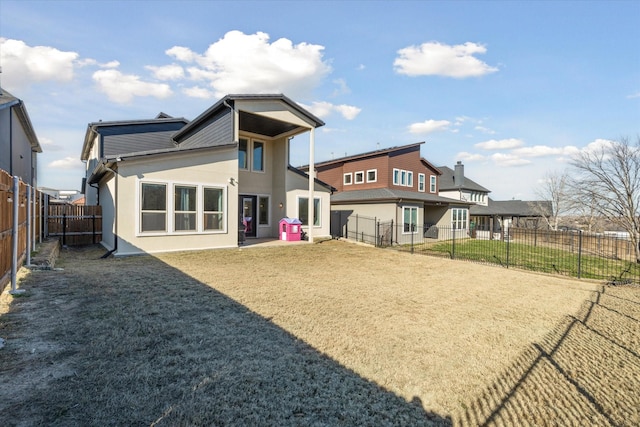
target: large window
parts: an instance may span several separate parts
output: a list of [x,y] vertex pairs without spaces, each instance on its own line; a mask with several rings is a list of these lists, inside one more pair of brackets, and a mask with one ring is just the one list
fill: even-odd
[[377,181],[377,169],[367,170],[367,181],[368,183]]
[[466,229],[467,227],[468,210],[461,208],[452,208],[452,229]]
[[403,233],[413,233],[417,232],[418,207],[408,207],[404,206],[403,209]]
[[140,182],[140,217],[139,233],[190,233],[224,231],[226,222],[225,215],[226,204],[224,187],[217,187],[194,184],[172,183],[158,183]]
[[352,183],[352,173],[345,173],[343,176],[343,184],[346,185],[351,185]]
[[219,188],[205,187],[203,190],[204,197],[203,198],[204,206],[203,210],[204,226],[205,231],[223,230],[224,208],[223,189]]
[[269,197],[265,196],[260,196],[258,199],[258,225],[269,225]]
[[[308,197],[298,197],[298,218],[302,223],[302,225],[308,225]],[[320,226],[320,198],[314,198],[313,226]]]
[[241,169],[248,169],[248,148],[249,142],[247,139],[239,138],[238,155],[238,163],[239,161],[238,167]]
[[418,176],[418,191],[421,192],[425,192],[425,174],[419,173]]
[[264,171],[264,143],[257,141],[253,141],[253,157],[252,170],[262,172]]
[[393,168],[393,184],[399,186],[404,186],[413,187],[413,172],[405,170]]
[[359,184],[364,183],[364,171],[359,171],[354,173],[354,180],[355,184]]
[[174,188],[174,231],[196,231],[196,208],[197,204],[196,195],[196,186],[188,186],[176,185]]
[[166,184],[142,183],[141,190],[141,232],[147,232],[166,231],[166,216],[167,212],[166,199]]
[[430,178],[430,192],[432,193],[436,193],[437,189],[437,183],[436,179],[437,179],[435,175],[431,175]]

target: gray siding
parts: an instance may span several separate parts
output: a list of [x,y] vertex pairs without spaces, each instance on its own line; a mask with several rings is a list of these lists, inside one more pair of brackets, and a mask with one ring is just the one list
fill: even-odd
[[169,131],[159,132],[134,133],[118,135],[105,135],[103,138],[103,156],[108,158],[117,155],[153,150],[164,149],[170,149],[175,147],[171,137],[175,132],[173,129]]
[[180,147],[187,148],[195,148],[213,146],[225,145],[233,142],[233,118],[230,110],[226,109],[216,115],[210,120],[195,128],[188,134],[179,141]]
[[0,168],[11,174],[19,177],[22,181],[31,185],[36,185],[35,179],[36,165],[30,142],[13,108],[0,109],[0,148],[2,155],[0,155]]

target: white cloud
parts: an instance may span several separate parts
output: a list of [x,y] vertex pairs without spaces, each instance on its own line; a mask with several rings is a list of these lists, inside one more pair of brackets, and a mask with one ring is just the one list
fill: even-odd
[[44,152],[57,151],[61,151],[65,148],[53,142],[55,141],[45,137],[39,137],[38,140]]
[[215,95],[211,90],[197,86],[188,88],[184,88],[182,91],[184,94],[190,97],[204,99],[212,99]]
[[411,46],[398,50],[398,56],[394,62],[394,68],[397,73],[410,76],[435,75],[457,78],[477,77],[498,71],[498,68],[489,66],[472,55],[486,53],[486,48],[482,45],[470,42],[452,46],[436,42],[428,42],[418,46]]
[[492,150],[511,149],[519,147],[525,144],[523,141],[515,138],[506,139],[498,140],[493,139],[475,144],[475,147],[480,149],[487,150]]
[[638,93],[632,94],[627,96],[627,98],[631,99],[634,98],[640,98],[640,92],[636,92]]
[[495,134],[496,132],[494,130],[487,128],[483,126],[476,126],[474,129],[486,134]]
[[361,109],[357,107],[344,104],[338,105],[333,104],[328,102],[323,101],[321,102],[315,102],[311,105],[299,104],[302,106],[313,114],[320,118],[323,118],[328,116],[334,112],[341,114],[345,119],[350,120],[354,120],[361,111]]
[[513,154],[496,153],[490,156],[494,163],[500,166],[521,166],[533,163],[529,160],[525,159]]
[[558,147],[552,147],[540,145],[529,147],[523,147],[517,148],[512,151],[512,154],[525,157],[533,157],[556,156],[573,155],[580,150],[576,147],[572,146]]
[[312,91],[332,69],[322,58],[323,46],[306,43],[293,44],[290,40],[282,38],[270,43],[268,34],[261,32],[249,35],[236,31],[230,31],[221,39],[210,45],[203,54],[196,53],[185,47],[176,46],[166,51],[168,55],[179,61],[195,65],[187,70],[191,79],[207,81],[218,97],[234,93],[285,93],[293,97],[302,97],[310,95]]
[[430,119],[423,122],[414,123],[409,126],[409,132],[413,134],[426,134],[434,132],[447,130],[451,122],[444,120],[434,120]]
[[184,78],[185,75],[184,70],[182,67],[176,64],[169,64],[171,65],[159,66],[146,66],[145,68],[153,72],[154,77],[160,80],[166,81],[167,80],[176,80]]
[[335,96],[352,93],[346,82],[347,81],[341,78],[333,80],[333,83],[337,85],[337,87],[332,94],[332,96]]
[[52,47],[44,46],[30,46],[19,40],[0,38],[0,62],[3,67],[3,86],[9,91],[25,87],[31,83],[50,80],[64,82],[72,80],[74,75],[74,63],[80,54],[73,52],[64,52]]
[[110,100],[119,103],[127,103],[131,101],[134,96],[152,96],[160,99],[169,97],[172,93],[170,87],[166,84],[147,82],[142,81],[139,76],[130,74],[124,74],[117,70],[109,69],[111,70],[101,70],[97,71],[93,74],[93,78],[98,86],[99,90],[107,94]]
[[78,169],[82,169],[84,165],[79,158],[75,157],[69,157],[71,156],[61,159],[55,160],[49,163],[48,167],[55,169],[70,170]]
[[465,152],[461,152],[457,154],[456,158],[462,161],[482,161],[486,160],[486,157],[480,154],[474,153]]

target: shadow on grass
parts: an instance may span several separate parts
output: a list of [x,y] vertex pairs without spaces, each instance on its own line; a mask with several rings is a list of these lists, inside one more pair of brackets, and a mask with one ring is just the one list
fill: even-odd
[[29,297],[13,301],[10,312],[0,318],[0,329],[9,343],[0,355],[0,411],[3,425],[301,425],[451,425],[450,418],[424,411],[418,399],[411,403],[365,379],[309,346],[274,324],[220,293],[154,258],[98,259],[105,252],[98,247],[64,250],[57,265],[65,270],[33,272],[21,286]]
[[475,401],[455,420],[455,425],[606,425],[619,426],[640,424],[640,288],[628,286],[620,287],[607,286],[594,293],[593,298],[585,303],[576,317],[568,317],[540,343],[533,345],[507,370]]

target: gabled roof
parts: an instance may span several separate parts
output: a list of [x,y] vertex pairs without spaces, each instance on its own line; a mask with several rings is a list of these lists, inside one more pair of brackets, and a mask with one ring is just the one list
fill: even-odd
[[[417,147],[426,142],[424,141],[416,143],[400,146],[396,146],[388,148],[375,150],[373,151],[357,154],[320,162],[316,162],[314,165],[316,168],[330,165],[339,163],[343,163],[355,160],[359,160],[378,156],[397,152]],[[308,168],[308,164],[304,166],[301,166],[301,168]]]
[[[120,138],[125,140],[138,133],[154,133],[151,125],[175,124],[182,128],[190,122],[184,118],[173,118],[168,116],[161,112],[156,118],[152,119],[109,121],[104,121],[92,122],[88,124],[81,153],[81,160],[88,160],[94,134],[100,133],[112,135],[116,139]],[[163,149],[169,149],[175,146],[171,137],[175,133],[175,129],[168,131],[162,131],[160,130],[154,131],[160,134],[167,133],[164,136],[160,135],[158,141]],[[128,153],[118,153],[122,155]],[[127,130],[121,132],[118,130]]]
[[436,205],[448,206],[449,205],[463,205],[468,207],[471,203],[443,197],[428,193],[415,192],[385,188],[379,188],[375,189],[370,189],[340,192],[331,195],[331,204],[364,203],[372,203],[405,201],[416,201]]
[[0,109],[9,108],[14,108],[16,112],[17,117],[20,122],[29,141],[32,151],[35,152],[41,153],[42,149],[40,145],[37,137],[23,101],[19,99],[0,87]]
[[[326,124],[321,120],[284,95],[282,94],[231,94],[225,96],[193,120],[186,126],[174,135],[174,140],[179,143],[181,139],[195,130],[200,126],[223,111],[235,108],[236,101],[278,101],[283,103],[309,122],[314,127],[319,127]],[[262,129],[269,128],[264,122],[269,121],[271,127],[276,126],[279,121],[279,128],[272,130],[274,134],[269,136],[275,136],[281,133],[289,132],[299,127],[297,125],[273,119],[268,119],[258,114],[254,114],[250,112],[241,111],[241,122],[246,122],[247,126],[252,127],[256,126]],[[252,129],[245,129],[249,131]]]
[[471,215],[486,216],[503,216],[530,217],[541,216],[542,214],[549,215],[552,213],[552,203],[549,201],[528,201],[516,200],[496,201],[489,199],[488,206],[478,205],[471,205],[470,212]]
[[[461,187],[456,186],[454,180],[454,170],[446,166],[441,166],[437,168],[443,173],[440,177],[439,184],[439,190],[442,191],[457,190]],[[462,190],[466,190],[482,192],[488,193],[491,191],[465,176],[464,178],[464,182],[462,186]]]

